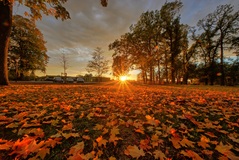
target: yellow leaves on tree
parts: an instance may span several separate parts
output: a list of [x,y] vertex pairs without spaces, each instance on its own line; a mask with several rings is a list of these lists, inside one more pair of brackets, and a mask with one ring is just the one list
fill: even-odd
[[124,155],[125,154],[134,158],[138,158],[137,159],[142,156],[145,156],[145,154],[143,150],[138,148],[136,145],[132,146],[130,146],[132,145],[128,146],[126,150],[124,151]]

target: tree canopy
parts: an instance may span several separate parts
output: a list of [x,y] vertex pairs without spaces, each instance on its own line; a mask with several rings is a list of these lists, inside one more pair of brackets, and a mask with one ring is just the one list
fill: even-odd
[[86,70],[90,73],[93,72],[95,72],[98,77],[100,77],[105,73],[107,73],[109,69],[109,64],[108,66],[109,61],[105,59],[105,57],[103,55],[103,50],[102,52],[101,48],[97,47],[93,53],[92,51],[92,60],[91,60],[88,62]]
[[[117,60],[119,56],[130,61],[128,68],[135,68],[141,70],[141,73],[137,77],[145,83],[160,83],[165,82],[178,83],[178,82],[187,84],[189,78],[198,78],[203,79],[206,84],[214,84],[217,79],[221,79],[221,85],[225,85],[225,77],[229,75],[224,74],[224,50],[238,50],[238,39],[239,19],[238,17],[239,11],[234,11],[233,6],[228,4],[218,6],[216,10],[208,15],[204,18],[198,21],[198,25],[191,27],[180,22],[181,17],[180,10],[183,6],[182,2],[178,1],[167,2],[162,6],[160,10],[149,11],[142,13],[138,21],[130,26],[130,31],[126,33],[109,45],[109,49],[114,51],[112,59]],[[203,65],[203,70],[202,74],[195,75],[197,68],[200,69]],[[113,70],[117,70],[117,65],[113,65]],[[118,70],[121,68],[118,64]]]
[[[8,50],[10,39],[11,30],[12,24],[13,9],[13,5],[15,2],[14,0],[0,0],[0,85],[7,85],[9,84],[8,75],[8,64],[7,66],[8,58]],[[70,14],[69,13],[64,6],[64,4],[69,0],[40,0],[42,1],[36,0],[18,0],[17,3],[18,3],[27,7],[30,9],[30,13],[25,13],[30,16],[32,20],[37,20],[42,18],[42,14],[49,15],[51,15],[58,19],[65,20],[70,18]],[[108,0],[101,0],[101,2],[102,6],[106,7],[108,3]]]
[[45,42],[42,34],[33,21],[31,21],[28,19],[18,15],[13,16],[13,22],[11,36],[9,52],[9,65],[10,71],[14,70],[16,79],[22,78],[23,76],[35,71],[38,70],[45,72],[46,68],[46,65],[49,57],[46,55],[47,50],[45,46]]

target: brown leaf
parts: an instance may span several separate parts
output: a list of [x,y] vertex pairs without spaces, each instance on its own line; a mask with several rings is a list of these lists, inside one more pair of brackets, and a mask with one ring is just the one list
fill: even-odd
[[152,153],[154,154],[154,158],[157,159],[163,160],[167,158],[166,157],[165,155],[162,151],[158,150],[156,150]]
[[194,145],[194,142],[191,141],[184,137],[182,141],[180,143],[182,146],[187,147],[185,146],[192,147],[193,149]]
[[129,155],[134,158],[138,158],[137,159],[142,156],[145,156],[145,154],[143,150],[141,149],[137,149],[139,148],[135,145],[133,146],[129,145],[131,146],[128,146],[126,150],[123,152],[127,155]]
[[143,129],[137,128],[139,129],[135,129],[135,132],[143,134],[145,134]]
[[149,144],[150,140],[149,142],[149,139],[143,139],[145,140],[141,140],[140,143],[140,148],[144,150],[148,150],[152,148]]
[[118,127],[113,127],[111,130],[110,134],[112,135],[116,135],[120,134],[119,131]]
[[192,158],[192,160],[203,160],[198,154],[191,150],[186,150],[186,153],[183,149],[180,153],[184,155],[185,156],[190,157],[188,158]]
[[178,149],[181,148],[180,143],[180,138],[178,137],[173,137],[169,140],[173,143],[174,148]]
[[87,135],[83,135],[82,138],[86,140],[90,140],[90,137]]
[[104,126],[100,124],[96,124],[96,127],[95,125],[94,130],[102,130]]
[[8,150],[13,146],[14,142],[13,142],[6,140],[0,139],[0,150]]
[[36,156],[34,157],[41,157],[41,159],[44,159],[47,154],[50,154],[50,149],[45,147],[44,148],[40,148],[39,151],[38,151]]
[[69,139],[71,137],[79,137],[80,136],[79,133],[62,133],[62,135],[64,138]]
[[220,144],[216,146],[216,148],[215,149],[222,154],[231,159],[235,160],[239,160],[239,157],[235,156],[235,154],[229,150],[232,149],[233,146],[231,145],[223,145],[223,144],[221,141]]
[[118,160],[114,157],[112,156],[108,159],[111,160]]
[[118,140],[122,140],[123,139],[115,136],[117,135],[113,134],[111,136],[110,134],[109,142],[113,142],[116,147],[116,145]]
[[104,146],[106,147],[106,144],[108,141],[102,138],[104,137],[101,136],[99,137],[95,140],[99,143],[98,144],[99,147],[103,145]]
[[204,148],[205,150],[208,146],[209,147],[211,146],[207,143],[211,141],[206,137],[203,135],[201,137],[201,141],[196,143],[199,145],[197,146],[200,146]]
[[72,130],[73,126],[73,124],[71,123],[64,125],[62,129],[62,131],[67,130]]
[[78,142],[76,145],[71,147],[69,153],[69,154],[74,156],[75,155],[79,154],[79,153],[83,152],[84,146],[84,142]]

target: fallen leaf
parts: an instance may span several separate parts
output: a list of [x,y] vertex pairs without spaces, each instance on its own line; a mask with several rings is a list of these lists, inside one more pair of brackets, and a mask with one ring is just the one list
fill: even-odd
[[184,155],[184,156],[188,156],[186,157],[192,158],[192,160],[203,160],[197,153],[191,150],[186,150],[186,153],[183,149],[180,153]]
[[167,158],[166,157],[165,155],[162,151],[158,150],[156,150],[152,153],[154,154],[154,158],[157,159],[163,160]]
[[128,146],[126,150],[123,152],[127,155],[129,155],[134,158],[138,158],[137,159],[142,156],[145,156],[145,154],[143,150],[138,148],[136,145],[132,146],[130,146],[132,145]]
[[106,144],[108,141],[102,138],[104,137],[101,136],[96,139],[96,140],[98,143],[99,148],[101,146],[105,146],[106,148]]
[[102,130],[104,126],[100,124],[96,124],[96,127],[95,125],[94,130]]
[[180,143],[180,138],[178,137],[171,137],[170,141],[171,141],[175,149],[177,149],[181,148]]
[[233,148],[233,146],[231,145],[223,145],[222,141],[221,143],[220,141],[219,145],[217,145],[215,149],[222,154],[229,158],[233,160],[239,160],[239,157],[235,156],[235,154],[229,150]]
[[77,155],[82,152],[83,152],[84,146],[84,142],[78,142],[78,143],[70,148],[69,154],[75,156],[73,155]]

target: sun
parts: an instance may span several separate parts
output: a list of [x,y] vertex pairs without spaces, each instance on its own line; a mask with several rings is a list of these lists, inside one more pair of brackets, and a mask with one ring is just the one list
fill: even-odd
[[120,78],[120,82],[121,80],[123,82],[127,80],[127,76],[120,76],[119,80]]

